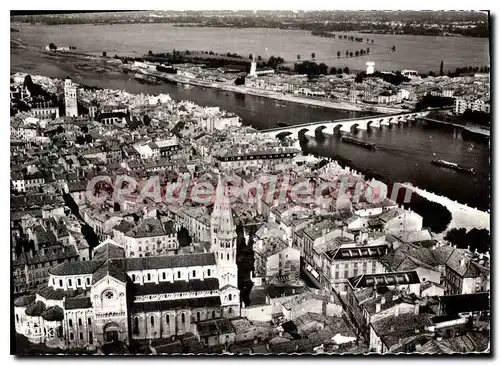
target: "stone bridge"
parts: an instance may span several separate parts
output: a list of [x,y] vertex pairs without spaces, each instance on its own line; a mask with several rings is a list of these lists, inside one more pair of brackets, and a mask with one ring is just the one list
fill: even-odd
[[265,135],[276,137],[279,135],[284,136],[291,135],[298,139],[301,133],[305,133],[306,136],[315,136],[316,131],[321,131],[327,134],[334,134],[339,131],[349,133],[356,129],[367,130],[371,127],[381,128],[383,126],[389,126],[392,124],[396,124],[405,123],[416,118],[420,118],[425,116],[430,112],[426,111],[420,112],[411,112],[398,114],[382,115],[332,121],[324,121],[301,124],[275,128],[264,130],[261,133]]

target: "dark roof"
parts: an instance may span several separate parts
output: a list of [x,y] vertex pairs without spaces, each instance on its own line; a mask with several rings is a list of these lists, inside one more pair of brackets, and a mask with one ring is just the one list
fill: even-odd
[[196,280],[198,279],[187,281],[174,281],[173,283],[169,282],[151,283],[146,283],[143,285],[136,285],[135,288],[136,288],[135,295],[146,295],[153,294],[170,293],[174,293],[196,291],[214,290],[218,290],[219,286],[219,282],[217,278],[208,278],[203,280]]
[[483,293],[466,294],[452,295],[447,295],[438,297],[439,302],[440,306],[440,315],[449,315],[467,312],[471,312],[484,311],[490,310],[490,295],[488,291]]
[[125,271],[155,269],[181,267],[200,266],[215,265],[215,257],[213,253],[201,253],[197,254],[187,254],[171,256],[153,256],[138,258],[127,258],[123,260],[120,260],[122,266]]
[[65,309],[89,308],[93,306],[91,302],[90,297],[75,297],[71,298],[66,298],[64,306],[65,306]]
[[68,275],[78,275],[91,274],[99,267],[103,264],[103,261],[92,261],[88,261],[66,262],[56,266],[49,269],[49,273],[53,275],[61,276]]
[[98,260],[116,259],[125,258],[125,251],[123,248],[116,245],[110,242],[105,242],[102,246],[97,248],[94,252],[93,256],[93,260],[100,261]]
[[331,250],[324,253],[328,258],[337,260],[356,259],[369,258],[376,257],[380,257],[384,255],[388,252],[388,245],[379,245],[377,246],[351,247],[341,247],[335,250]]
[[108,275],[124,283],[127,281],[127,276],[124,270],[119,266],[109,260],[108,260],[94,272],[92,280],[94,284]]
[[416,271],[407,271],[405,272],[394,272],[378,274],[366,274],[354,277],[347,279],[353,288],[357,288],[379,286],[384,286],[401,285],[421,283]]
[[25,295],[15,299],[14,304],[14,306],[21,307],[25,307],[31,304],[35,301],[36,295]]
[[183,299],[164,301],[159,301],[136,303],[132,303],[131,313],[138,313],[155,311],[176,310],[180,309],[197,308],[201,308],[205,307],[210,308],[215,308],[220,307],[221,303],[219,295],[212,297],[197,298],[187,299]]
[[56,289],[56,290],[49,286],[46,287],[38,291],[39,295],[46,299],[53,300],[61,300],[66,297],[67,298],[68,298],[85,293],[85,290],[81,289],[73,290],[68,290]]
[[393,315],[383,318],[371,323],[371,325],[378,337],[386,335],[391,335],[391,336],[411,330],[419,329],[419,330],[423,329],[427,326],[434,325],[429,316],[430,315],[425,314],[403,313],[405,314]]
[[26,309],[25,313],[29,316],[39,316],[46,310],[46,306],[43,302],[39,301],[38,301],[33,304],[32,304]]
[[206,321],[199,322],[196,324],[199,336],[201,337],[218,335],[217,336],[235,332],[234,328],[232,324],[228,319],[224,318],[220,318],[218,319],[214,319]]
[[42,317],[46,320],[49,321],[62,321],[64,318],[64,312],[62,308],[58,306],[51,306],[53,307],[49,307],[46,311],[42,313]]

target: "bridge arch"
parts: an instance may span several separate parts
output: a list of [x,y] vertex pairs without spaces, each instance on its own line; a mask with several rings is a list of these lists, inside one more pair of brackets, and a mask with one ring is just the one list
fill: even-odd
[[343,125],[342,124],[338,124],[336,125],[335,125],[333,129],[333,133],[334,135],[338,135],[341,134],[341,130],[343,127]]
[[327,128],[327,126],[325,125],[321,125],[319,126],[314,129],[314,133],[316,134],[323,135],[323,130]]
[[281,140],[291,135],[293,135],[293,132],[289,131],[284,131],[277,133],[275,136],[276,138]]
[[380,121],[375,120],[371,120],[367,122],[367,129],[371,129],[369,128],[372,127],[380,128],[381,124],[380,126]]
[[353,123],[353,124],[349,126],[349,128],[351,132],[355,132],[358,128],[359,130],[360,124],[358,123]]
[[298,130],[297,131],[297,138],[300,140],[305,140],[307,139],[306,136],[307,133],[310,132],[308,128],[302,128]]

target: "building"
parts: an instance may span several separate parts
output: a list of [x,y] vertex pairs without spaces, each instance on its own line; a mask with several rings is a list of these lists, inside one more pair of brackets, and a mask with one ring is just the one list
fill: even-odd
[[374,68],[375,64],[375,62],[369,62],[371,61],[367,62],[366,63],[366,68],[367,66],[366,74],[369,75],[374,73],[375,72]]
[[[119,341],[129,345],[131,339],[156,339],[176,337],[191,332],[199,335],[209,345],[234,341],[234,330],[221,328],[227,324],[222,318],[239,316],[239,295],[233,296],[234,292],[220,282],[220,276],[226,274],[228,270],[221,270],[213,252],[208,253],[136,258],[123,258],[124,252],[105,245],[117,246],[110,241],[98,248],[100,260],[64,263],[49,269],[49,279],[45,287],[37,291],[35,295],[20,297],[15,301],[15,322],[16,332],[26,335],[31,342],[42,343],[52,347],[72,348],[79,347],[97,348],[107,343]],[[211,338],[210,321],[215,321],[220,339]]]
[[461,98],[455,98],[454,114],[462,114],[468,109],[474,111],[486,113],[490,113],[491,109],[490,104],[490,100],[481,99],[473,100],[473,101]]
[[77,99],[77,87],[68,76],[65,80],[64,88],[65,104],[65,111],[66,109],[65,115],[68,117],[74,117],[78,116]]
[[171,254],[175,254],[179,248],[179,243],[177,239],[177,234],[172,221],[163,222],[156,218],[149,218],[141,221],[131,229],[124,234],[126,257],[140,257],[155,256]]
[[31,111],[32,112],[34,117],[41,119],[55,119],[59,118],[59,107],[57,106],[53,106],[48,103],[36,103],[36,104],[32,106]]
[[448,294],[472,294],[478,292],[490,291],[490,276],[489,257],[483,254],[476,255],[472,255],[465,250],[461,250],[455,249],[446,262],[445,271],[445,278],[446,290]]

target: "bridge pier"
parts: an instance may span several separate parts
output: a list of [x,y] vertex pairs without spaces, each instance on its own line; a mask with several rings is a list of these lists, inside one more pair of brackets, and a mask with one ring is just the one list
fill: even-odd
[[381,121],[380,124],[382,126],[390,126],[390,124],[388,120],[385,119]]
[[315,130],[307,130],[304,134],[306,135],[304,136],[313,137],[314,139],[315,135]]
[[347,125],[342,125],[340,129],[340,131],[347,132],[345,133],[350,133],[351,131],[351,124]]

